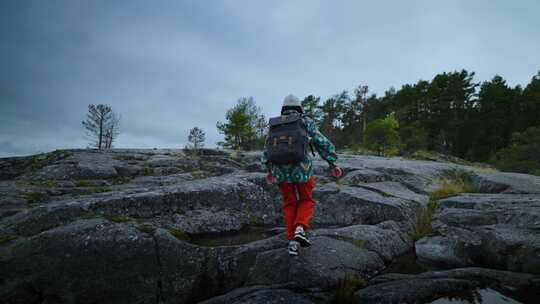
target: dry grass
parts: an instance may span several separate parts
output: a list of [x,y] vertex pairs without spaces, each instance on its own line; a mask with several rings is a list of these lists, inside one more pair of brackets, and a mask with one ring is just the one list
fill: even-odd
[[460,193],[475,192],[475,188],[472,183],[472,178],[470,173],[463,172],[459,172],[448,178],[443,179],[439,181],[440,187],[430,193],[430,200],[437,200],[453,196]]
[[432,219],[434,214],[438,208],[438,201],[433,200],[428,203],[426,208],[421,209],[417,214],[415,232],[413,236],[413,240],[416,241],[432,233]]
[[440,187],[433,191],[429,195],[429,201],[426,208],[421,209],[417,214],[417,219],[415,233],[412,238],[416,241],[432,233],[432,220],[433,216],[437,210],[439,205],[438,200],[456,195],[460,193],[475,192],[476,190],[472,182],[472,178],[469,172],[455,172],[448,177],[439,181]]

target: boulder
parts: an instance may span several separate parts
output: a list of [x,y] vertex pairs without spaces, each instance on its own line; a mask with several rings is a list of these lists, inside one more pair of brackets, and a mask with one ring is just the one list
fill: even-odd
[[416,243],[416,251],[419,258],[422,262],[443,267],[451,267],[477,265],[521,272],[540,273],[540,196],[536,194],[462,194],[457,196],[441,200],[439,204],[442,209],[435,215],[433,224],[435,236],[427,236]]
[[343,177],[342,182],[349,185],[357,185],[365,183],[369,183],[380,182],[384,181],[388,179],[384,174],[374,170],[366,169],[361,169],[359,170],[355,170],[350,172]]
[[370,281],[370,286],[360,290],[355,294],[358,303],[427,303],[439,299],[461,299],[471,303],[482,302],[482,295],[488,304],[488,299],[496,295],[499,299],[504,298],[503,302],[518,303],[511,299],[522,300],[526,303],[535,297],[540,295],[540,276],[481,268],[460,268],[455,270],[426,272],[416,275],[385,274]]
[[309,304],[318,303],[311,300],[310,296],[285,288],[292,284],[280,284],[282,285],[270,286],[254,286],[237,289],[221,296],[219,296],[200,303],[203,304],[257,304],[261,303],[270,304],[277,304],[281,303],[285,304],[290,303]]
[[369,277],[384,267],[384,262],[376,253],[356,246],[351,243],[324,236],[316,236],[311,239],[313,246],[306,248],[301,248],[300,255],[296,257],[289,257],[286,247],[263,252],[257,255],[255,262],[249,274],[247,284],[252,285],[266,285],[293,282],[302,287],[332,286],[348,275],[357,275],[364,278]]
[[317,229],[310,233],[314,236],[326,236],[348,241],[358,247],[363,248],[376,253],[386,262],[390,262],[397,257],[406,253],[413,248],[413,242],[406,234],[401,231],[397,223],[385,223],[385,225],[393,228],[386,229],[373,225],[355,225],[334,229]]
[[473,178],[473,181],[480,192],[489,193],[498,193],[502,192],[509,193],[519,193],[540,194],[540,177],[526,174],[503,172],[477,172]]
[[377,224],[389,220],[400,222],[405,222],[409,225],[411,230],[414,225],[416,213],[422,206],[420,203],[386,195],[360,187],[354,187],[331,184],[327,184],[322,187],[315,189],[313,193],[316,201],[314,212],[313,223],[319,225],[328,225]]

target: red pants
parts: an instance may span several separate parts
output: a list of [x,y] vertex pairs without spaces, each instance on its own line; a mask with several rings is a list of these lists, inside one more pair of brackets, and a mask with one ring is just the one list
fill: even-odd
[[312,197],[312,192],[314,185],[314,178],[310,177],[306,183],[299,183],[297,184],[282,182],[279,185],[283,200],[282,211],[284,217],[287,230],[286,235],[287,240],[293,240],[295,228],[301,224],[306,231],[309,227],[309,221],[312,216],[314,204]]

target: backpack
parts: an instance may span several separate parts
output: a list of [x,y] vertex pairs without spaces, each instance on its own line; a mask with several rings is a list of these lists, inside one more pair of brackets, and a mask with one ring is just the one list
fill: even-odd
[[307,157],[309,142],[308,134],[303,121],[303,115],[299,113],[294,113],[287,115],[283,115],[278,117],[270,118],[269,123],[269,131],[265,146],[268,157],[270,163],[280,165],[297,163],[302,161]]

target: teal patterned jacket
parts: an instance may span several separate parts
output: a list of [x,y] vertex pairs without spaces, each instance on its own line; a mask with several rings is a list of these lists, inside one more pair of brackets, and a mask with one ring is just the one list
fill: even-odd
[[[278,184],[283,181],[290,183],[305,183],[313,175],[312,160],[311,155],[308,154],[305,160],[297,164],[285,165],[274,165],[269,162],[267,153],[265,150],[261,157],[261,161],[266,167],[268,171],[272,173],[274,179],[274,183]],[[304,116],[302,119],[306,128],[311,143],[312,143],[319,155],[331,165],[333,165],[337,160],[337,156],[334,145],[323,135],[319,131],[315,123],[311,118]],[[285,111],[285,115],[290,113],[290,111]]]

